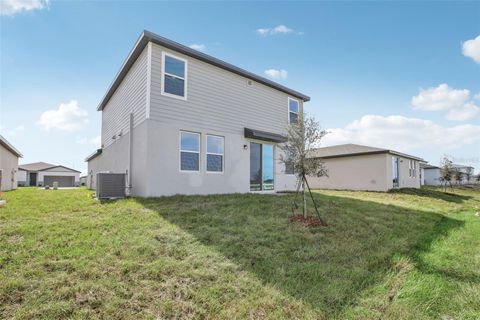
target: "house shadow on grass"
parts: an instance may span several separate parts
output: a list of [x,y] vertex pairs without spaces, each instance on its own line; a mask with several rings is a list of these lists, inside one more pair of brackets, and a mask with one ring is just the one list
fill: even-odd
[[320,205],[321,213],[328,223],[328,227],[308,229],[297,224],[288,222],[287,217],[290,213],[292,195],[279,196],[246,194],[242,195],[175,197],[136,200],[145,207],[158,212],[160,216],[196,237],[201,243],[218,251],[245,270],[254,274],[264,282],[297,299],[302,300],[326,316],[334,316],[353,303],[365,289],[380,282],[394,265],[394,255],[409,256],[416,262],[421,252],[428,251],[431,243],[437,238],[445,236],[452,229],[462,227],[463,222],[442,215],[343,197],[314,194]]
[[392,189],[388,193],[397,193],[417,196],[437,199],[449,202],[458,203],[462,203],[467,200],[472,199],[472,197],[453,193],[451,188],[444,192],[441,188],[435,189],[431,187],[423,187],[419,189],[413,188]]

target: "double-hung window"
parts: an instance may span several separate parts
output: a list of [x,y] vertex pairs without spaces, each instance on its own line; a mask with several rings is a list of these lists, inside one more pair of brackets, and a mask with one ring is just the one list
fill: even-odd
[[409,160],[409,177],[416,177],[416,168],[415,161],[413,160]]
[[200,165],[200,134],[186,131],[180,131],[180,171],[199,171]]
[[298,119],[299,107],[299,101],[291,98],[288,98],[289,116],[289,122],[290,124],[294,124],[297,123]]
[[222,173],[224,169],[224,137],[212,135],[207,135],[206,138],[206,172],[213,172]]
[[163,95],[171,96],[182,99],[186,99],[186,95],[187,71],[187,60],[168,54],[164,52],[162,55],[162,86],[161,91]]

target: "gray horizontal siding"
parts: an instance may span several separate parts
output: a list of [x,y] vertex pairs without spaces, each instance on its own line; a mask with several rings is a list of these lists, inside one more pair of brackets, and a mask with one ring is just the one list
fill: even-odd
[[[154,120],[171,124],[178,123],[188,127],[208,128],[212,130],[236,133],[243,132],[244,127],[267,131],[281,134],[285,132],[288,122],[288,94],[252,81],[253,85],[247,85],[248,79],[198,60],[173,52],[153,43],[152,50],[151,95],[150,118]],[[161,95],[161,76],[162,50],[188,60],[187,97],[187,101]]]
[[146,119],[147,74],[147,57],[148,51],[146,47],[131,68],[105,107],[102,112],[102,144],[105,148],[113,142],[112,137],[120,133],[125,134],[129,131],[129,114],[133,112],[134,118],[134,127]]

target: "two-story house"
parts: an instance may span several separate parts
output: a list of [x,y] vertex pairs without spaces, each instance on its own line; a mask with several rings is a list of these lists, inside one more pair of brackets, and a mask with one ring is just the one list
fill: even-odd
[[97,108],[102,114],[101,148],[87,158],[88,168],[87,186],[95,189],[96,172],[127,173],[127,184],[133,196],[157,196],[179,194],[205,194],[259,192],[270,192],[295,189],[296,177],[279,162],[280,149],[278,145],[282,143],[289,123],[295,121],[303,109],[303,103],[310,100],[308,96],[213,57],[144,30]]

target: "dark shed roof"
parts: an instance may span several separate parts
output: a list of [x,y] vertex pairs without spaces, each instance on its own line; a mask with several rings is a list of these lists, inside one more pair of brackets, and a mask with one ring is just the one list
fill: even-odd
[[128,56],[102,100],[97,109],[99,111],[103,109],[128,72],[131,67],[148,43],[151,42],[205,62],[245,77],[296,97],[301,99],[306,102],[310,100],[310,97],[272,81],[240,68],[219,59],[173,41],[146,30],[144,30],[137,41],[134,47]]
[[71,171],[80,173],[80,171],[61,165],[56,165],[48,163],[42,162],[34,162],[36,163],[31,163],[27,164],[19,165],[19,169],[21,170],[28,171],[42,171],[55,168],[62,168],[67,169],[64,171]]

